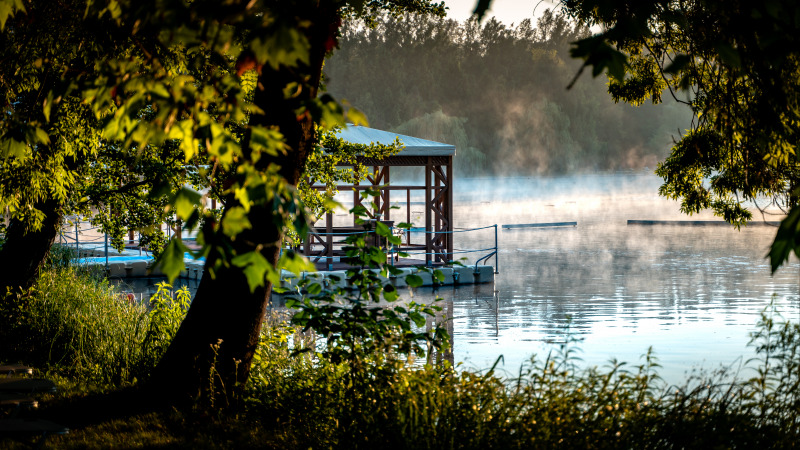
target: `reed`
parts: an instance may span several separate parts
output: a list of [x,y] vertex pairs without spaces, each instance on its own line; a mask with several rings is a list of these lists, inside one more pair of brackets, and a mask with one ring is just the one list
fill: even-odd
[[[235,435],[246,429],[249,445],[279,448],[529,449],[570,448],[604,449],[609,448],[794,448],[800,440],[800,325],[785,320],[772,307],[763,313],[750,343],[757,355],[737,371],[728,368],[692,374],[682,385],[667,385],[658,375],[659,365],[656,356],[648,350],[637,365],[614,361],[600,367],[585,367],[579,359],[580,342],[567,329],[565,341],[546,355],[535,355],[513,376],[495,370],[477,371],[443,365],[423,365],[426,356],[399,352],[396,347],[353,345],[347,351],[362,353],[344,358],[318,341],[319,336],[291,319],[289,311],[268,312],[246,387],[237,410],[200,415],[203,419],[218,418],[203,436],[209,446],[225,447]],[[169,343],[185,313],[189,292],[172,293],[168,285],[161,285],[150,309],[121,297],[105,281],[69,267],[52,267],[44,272],[32,291],[3,299],[2,359],[23,361],[45,367],[79,384],[91,382],[113,387],[123,386],[145,378]],[[151,436],[156,441],[197,443],[197,427],[190,410],[165,428],[158,418],[131,418],[137,424],[135,432],[122,421],[105,423],[52,440],[54,447],[84,444],[105,436]],[[382,336],[390,341],[394,333],[406,333],[402,328],[387,328]]]
[[171,340],[185,312],[188,301],[188,291],[179,291],[175,301],[167,284],[161,287],[149,306],[138,302],[118,292],[104,278],[59,262],[43,270],[33,288],[26,292],[15,295],[8,295],[0,301],[0,313],[5,324],[0,334],[3,343],[0,360],[23,362],[69,377],[110,386],[129,384],[146,377]]
[[782,320],[774,311],[766,311],[751,342],[759,355],[738,372],[725,369],[691,375],[683,385],[667,385],[658,375],[658,360],[649,350],[637,366],[613,361],[602,367],[583,368],[578,358],[579,341],[571,338],[548,355],[533,358],[514,376],[502,375],[492,370],[478,372],[449,367],[419,366],[397,359],[367,358],[372,364],[333,363],[323,358],[293,360],[289,339],[265,340],[260,352],[270,345],[284,349],[278,354],[273,347],[268,365],[255,365],[249,392],[249,418],[260,417],[262,426],[272,431],[277,446],[288,448],[405,448],[409,449],[534,448],[793,448],[800,438],[800,326]]

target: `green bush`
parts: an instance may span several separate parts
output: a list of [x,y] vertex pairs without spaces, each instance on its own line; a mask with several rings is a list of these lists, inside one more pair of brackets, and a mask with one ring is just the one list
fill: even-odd
[[578,342],[572,338],[544,358],[533,357],[515,378],[499,376],[492,370],[481,373],[444,366],[421,366],[397,359],[375,358],[372,365],[347,361],[336,363],[321,356],[293,358],[293,345],[303,345],[293,329],[273,319],[258,350],[248,393],[249,418],[259,417],[266,428],[274,428],[275,445],[284,448],[377,448],[431,449],[642,448],[794,448],[800,440],[800,326],[782,320],[773,312],[765,312],[752,342],[758,356],[747,369],[756,375],[748,379],[739,379],[727,369],[697,374],[680,386],[669,386],[657,375],[657,360],[649,350],[637,367],[613,361],[603,367],[581,368],[576,355]]
[[56,263],[43,270],[34,286],[25,293],[7,296],[1,300],[0,313],[4,325],[0,335],[3,343],[0,360],[25,362],[38,368],[51,370],[66,376],[101,384],[120,385],[147,377],[174,335],[188,304],[188,291],[178,291],[177,299],[173,301],[168,285],[161,285],[150,306],[141,304],[114,290],[107,280],[77,268]]

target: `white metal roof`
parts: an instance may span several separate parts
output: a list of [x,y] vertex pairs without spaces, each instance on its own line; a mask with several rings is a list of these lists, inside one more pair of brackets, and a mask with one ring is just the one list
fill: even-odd
[[338,132],[338,136],[349,142],[356,144],[363,144],[367,145],[371,143],[387,145],[393,143],[395,138],[399,138],[405,148],[397,154],[403,156],[442,156],[455,155],[456,149],[454,145],[446,144],[414,137],[361,126],[350,125]]

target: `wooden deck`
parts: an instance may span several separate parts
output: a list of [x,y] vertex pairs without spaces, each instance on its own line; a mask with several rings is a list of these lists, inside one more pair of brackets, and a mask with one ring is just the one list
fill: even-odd
[[[337,271],[350,269],[352,266],[345,262],[335,262],[329,267],[324,258],[323,258],[315,262],[316,271]],[[416,267],[425,266],[426,262],[424,259],[402,258],[397,261],[395,261],[394,266],[398,268]],[[433,263],[431,267],[438,267],[444,265],[441,263]]]

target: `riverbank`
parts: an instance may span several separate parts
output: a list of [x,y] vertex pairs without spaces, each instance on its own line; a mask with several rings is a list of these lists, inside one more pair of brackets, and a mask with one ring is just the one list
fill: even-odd
[[[286,322],[287,316],[274,314],[267,317],[248,383],[239,396],[213,406],[201,401],[178,407],[161,404],[148,395],[145,380],[183,315],[179,297],[163,304],[160,327],[151,326],[154,314],[146,314],[98,280],[66,268],[44,273],[21,310],[9,307],[20,303],[4,300],[2,313],[14,327],[4,327],[2,358],[33,364],[37,374],[55,380],[58,392],[41,398],[40,409],[22,412],[27,416],[50,419],[71,428],[67,435],[47,437],[46,448],[333,448],[791,448],[800,437],[800,392],[793,388],[800,380],[800,328],[768,313],[763,317],[753,344],[758,353],[760,376],[737,380],[732,373],[699,374],[679,385],[669,385],[660,380],[658,362],[651,354],[639,365],[616,363],[601,367],[582,368],[575,359],[580,343],[565,329],[566,340],[521,368],[513,377],[492,371],[454,370],[446,364],[414,365],[415,357],[377,353],[349,353],[355,358],[334,363],[321,352],[295,353],[314,341]],[[25,448],[37,438],[3,436],[0,447]],[[146,330],[166,330],[145,345]],[[132,325],[138,320],[137,328],[125,330],[119,325]]]

